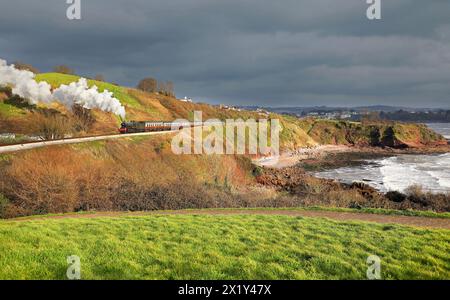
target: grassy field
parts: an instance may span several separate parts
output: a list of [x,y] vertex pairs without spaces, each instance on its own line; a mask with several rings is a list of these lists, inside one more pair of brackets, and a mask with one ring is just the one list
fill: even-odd
[[64,279],[67,268],[66,257],[77,254],[81,259],[81,275],[83,279],[366,279],[366,260],[369,255],[378,255],[381,259],[381,274],[383,279],[448,279],[450,275],[450,232],[446,230],[427,230],[401,226],[352,222],[337,222],[324,219],[281,216],[266,216],[258,215],[236,216],[155,215],[149,216],[55,219],[48,219],[24,221],[0,221],[0,279]]

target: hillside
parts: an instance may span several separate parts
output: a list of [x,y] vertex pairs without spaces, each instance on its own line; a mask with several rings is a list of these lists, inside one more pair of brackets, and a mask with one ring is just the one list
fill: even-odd
[[[279,118],[283,129],[280,135],[280,144],[283,149],[291,149],[322,144],[337,144],[371,146],[408,147],[418,147],[445,143],[443,138],[422,125],[393,123],[363,124],[354,122],[305,119],[300,119],[271,113],[270,118]],[[173,98],[154,93],[146,93],[136,89],[119,86],[104,82],[88,80],[89,86],[96,85],[101,93],[105,88],[112,92],[126,108],[126,120],[155,120],[170,121],[181,118],[192,120],[194,111],[201,111],[204,119],[217,118],[222,120],[229,119],[255,119],[266,118],[259,113],[250,111],[240,111],[223,109],[203,103],[186,103]],[[42,105],[34,106],[29,105],[22,99],[11,95],[10,90],[3,88],[0,92],[0,133],[16,133],[20,140],[20,135],[29,136],[36,135],[37,126],[50,116],[62,116],[66,124],[77,124],[78,120],[76,116],[61,105],[56,103],[46,106]],[[80,129],[67,129],[69,134],[76,136],[117,133],[117,129],[121,121],[120,117],[95,109],[90,112],[93,120],[91,124]],[[36,81],[47,81],[54,88],[63,84],[67,84],[79,80],[78,76],[53,73],[37,74]]]
[[320,144],[345,145],[370,146],[383,146],[397,148],[418,147],[436,145],[445,145],[446,141],[442,136],[434,132],[426,126],[421,124],[411,124],[395,122],[382,121],[365,123],[344,121],[303,119],[300,125],[311,138]]
[[241,206],[259,206],[255,199],[266,199],[272,197],[269,190],[252,190],[256,182],[250,159],[241,156],[225,155],[214,156],[206,155],[176,155],[171,152],[170,136],[145,136],[114,140],[42,148],[6,155],[0,155],[0,217],[12,217],[39,214],[94,210],[107,210],[132,211],[141,210]]
[[313,178],[301,168],[290,168],[283,170],[262,169],[253,165],[249,157],[237,155],[175,155],[171,149],[171,134],[158,136],[125,137],[120,139],[52,146],[0,155],[0,218],[10,218],[22,216],[85,211],[139,211],[198,208],[261,207],[288,207],[311,206],[378,208],[404,210],[408,209],[427,210],[442,212],[448,211],[448,201],[442,194],[434,197],[427,196],[419,201],[415,198],[407,197],[400,202],[395,198],[390,198],[364,186],[348,186],[322,179]]

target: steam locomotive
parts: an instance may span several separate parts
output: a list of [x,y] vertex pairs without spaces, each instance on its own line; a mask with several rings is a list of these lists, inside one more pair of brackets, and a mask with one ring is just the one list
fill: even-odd
[[132,121],[128,122],[122,122],[118,132],[122,134],[133,133],[149,132],[158,131],[169,131],[175,129],[180,129],[188,127],[197,126],[202,124],[202,122],[175,122],[153,121]]

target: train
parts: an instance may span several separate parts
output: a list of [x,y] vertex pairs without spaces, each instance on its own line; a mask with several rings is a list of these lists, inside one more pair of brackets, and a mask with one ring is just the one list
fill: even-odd
[[[201,126],[205,125],[208,126],[215,125],[219,125],[223,126],[225,122],[219,121],[210,121],[204,122],[198,121],[192,122],[186,121],[182,122],[178,121],[132,121],[126,122],[126,121],[121,123],[121,127],[117,130],[122,134],[133,133],[138,133],[160,131],[164,131],[179,130],[184,128]],[[260,123],[260,120],[256,120],[256,122]]]
[[200,122],[178,122],[156,121],[130,121],[128,122],[121,122],[121,126],[118,130],[120,134],[135,133],[149,132],[158,131],[170,131],[174,129],[180,129],[188,127],[200,126],[204,123]]

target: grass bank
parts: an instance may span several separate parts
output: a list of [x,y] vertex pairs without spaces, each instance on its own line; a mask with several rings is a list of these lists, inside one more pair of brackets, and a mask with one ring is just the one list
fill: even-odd
[[81,273],[83,279],[366,279],[366,260],[369,255],[378,255],[381,259],[382,275],[383,279],[447,279],[450,275],[450,236],[448,230],[428,230],[402,226],[351,222],[337,222],[324,219],[282,216],[268,216],[258,215],[246,216],[236,215],[232,216],[156,215],[113,218],[109,217],[90,219],[48,219],[19,222],[0,220],[0,279],[64,279],[67,268],[66,257],[77,254],[81,259]]

